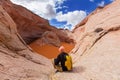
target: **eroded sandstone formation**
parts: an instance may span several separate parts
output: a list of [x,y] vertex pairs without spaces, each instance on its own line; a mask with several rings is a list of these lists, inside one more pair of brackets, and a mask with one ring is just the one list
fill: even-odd
[[49,80],[49,78],[52,68],[50,61],[46,58],[37,54],[30,49],[23,40],[18,33],[16,27],[16,25],[12,19],[2,7],[0,4],[0,80],[41,80]]
[[73,59],[73,62],[74,66],[73,71],[69,73],[70,72],[60,73],[54,74],[52,78],[58,80],[70,80],[68,79],[75,80],[119,80],[120,78],[120,67],[119,69],[120,63],[119,65],[120,59],[120,42],[119,44],[120,38],[120,0],[115,0],[114,2],[109,5],[106,6],[102,9],[98,9],[88,16],[82,23],[78,24],[74,31],[73,31],[76,36],[75,35],[76,43],[77,43],[75,47],[71,52],[72,53],[71,55]]
[[[83,22],[77,25],[73,32],[75,40],[76,40],[76,44],[75,48],[71,51],[71,55],[73,60],[73,71],[69,72],[60,72],[54,73],[54,71],[52,65],[50,61],[44,57],[37,54],[30,49],[22,39],[18,33],[14,22],[11,17],[7,14],[5,7],[4,6],[4,10],[1,5],[0,8],[0,79],[3,80],[120,80],[120,58],[120,42],[119,44],[120,38],[120,21],[119,23],[120,17],[120,0],[115,0],[112,4],[108,5],[101,9],[101,8],[96,11],[88,16]],[[43,35],[47,36],[45,37],[52,37],[51,35],[47,35],[47,33]],[[3,1],[10,1],[8,0],[0,0]],[[54,38],[58,39],[57,37]],[[44,40],[44,38],[41,39]],[[56,32],[57,34],[57,29]]]

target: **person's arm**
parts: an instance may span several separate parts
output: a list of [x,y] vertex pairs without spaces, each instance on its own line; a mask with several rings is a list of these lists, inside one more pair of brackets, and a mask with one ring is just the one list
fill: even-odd
[[61,59],[59,54],[55,60],[54,59],[55,65],[58,65]]

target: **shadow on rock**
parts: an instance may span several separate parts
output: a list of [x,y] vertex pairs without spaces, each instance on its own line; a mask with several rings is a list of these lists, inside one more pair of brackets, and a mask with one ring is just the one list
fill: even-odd
[[74,69],[70,72],[77,73],[83,73],[85,71],[85,67],[81,66],[77,66],[72,68]]
[[[82,66],[77,66],[72,68],[74,69],[71,71],[63,71],[66,73],[83,73],[84,72],[86,68]],[[56,73],[58,72],[60,71],[56,71]]]

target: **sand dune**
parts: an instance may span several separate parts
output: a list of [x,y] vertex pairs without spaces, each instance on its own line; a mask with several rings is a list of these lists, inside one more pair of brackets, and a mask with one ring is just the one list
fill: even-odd
[[[33,43],[34,44],[30,44],[30,47],[36,52],[50,59],[53,58],[54,58],[58,55],[59,51],[58,53],[58,47],[57,47],[50,45],[46,45],[42,46],[42,47],[38,45]],[[62,44],[65,48],[65,50],[68,54],[74,47],[74,45],[72,44],[65,43],[61,43],[61,46]]]

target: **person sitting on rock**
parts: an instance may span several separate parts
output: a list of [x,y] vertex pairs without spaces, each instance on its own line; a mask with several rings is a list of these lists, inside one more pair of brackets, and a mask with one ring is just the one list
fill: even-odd
[[55,69],[57,69],[57,71],[61,71],[59,72],[66,71],[71,71],[72,69],[72,60],[70,55],[65,52],[65,50],[64,46],[62,46],[59,48],[59,52],[60,52],[58,56],[56,57],[58,58],[53,59],[52,63],[53,63]]

